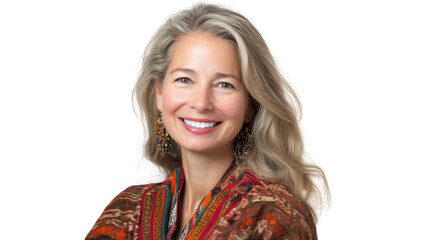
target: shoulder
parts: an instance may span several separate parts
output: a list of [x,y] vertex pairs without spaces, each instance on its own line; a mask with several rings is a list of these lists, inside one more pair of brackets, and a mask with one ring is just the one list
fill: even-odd
[[259,180],[237,206],[228,213],[224,217],[219,225],[223,233],[227,233],[226,237],[229,239],[244,239],[248,238],[267,239],[317,239],[317,235],[313,218],[310,212],[302,202],[292,194],[284,184],[271,182],[266,180]]
[[310,212],[302,201],[299,200],[284,184],[280,183],[271,182],[266,180],[261,180],[255,185],[246,197],[249,202],[249,206],[255,205],[259,205],[262,207],[268,205],[275,208],[280,212],[285,215],[289,215],[291,217],[302,218],[310,220],[312,217]]
[[138,218],[142,194],[147,191],[154,190],[161,185],[157,182],[156,184],[138,185],[128,187],[116,196],[107,206],[104,210],[87,236],[86,239],[90,240],[101,239],[125,239],[128,231],[131,229]]

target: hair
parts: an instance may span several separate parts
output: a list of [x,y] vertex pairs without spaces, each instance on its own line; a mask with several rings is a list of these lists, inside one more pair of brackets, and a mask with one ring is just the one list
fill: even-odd
[[155,88],[165,77],[172,49],[178,38],[189,33],[202,32],[210,33],[231,43],[236,49],[240,59],[243,82],[249,94],[251,106],[255,113],[251,126],[253,147],[249,152],[247,160],[241,167],[249,168],[260,177],[284,183],[294,195],[300,199],[309,209],[313,215],[317,219],[314,208],[310,202],[322,203],[323,197],[314,179],[319,179],[325,187],[327,200],[329,204],[329,190],[324,172],[317,166],[304,161],[304,147],[298,121],[301,115],[301,105],[295,92],[280,73],[270,52],[264,40],[256,28],[243,16],[233,11],[212,4],[197,4],[170,17],[159,29],[150,41],[144,53],[142,70],[133,92],[139,106],[143,124],[147,132],[147,141],[145,147],[145,156],[168,173],[181,164],[180,147],[174,142],[168,154],[162,155],[157,145],[155,133],[155,127],[158,116]]

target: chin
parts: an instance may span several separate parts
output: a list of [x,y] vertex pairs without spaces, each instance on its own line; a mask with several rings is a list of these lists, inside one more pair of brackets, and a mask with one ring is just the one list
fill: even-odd
[[212,150],[210,147],[204,146],[182,146],[181,149],[186,151],[197,152],[203,153]]

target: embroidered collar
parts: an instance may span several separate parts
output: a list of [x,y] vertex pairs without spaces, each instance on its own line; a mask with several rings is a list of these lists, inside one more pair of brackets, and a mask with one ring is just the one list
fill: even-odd
[[[220,218],[239,202],[247,193],[247,191],[259,180],[247,171],[241,172],[234,163],[225,173],[218,183],[204,198],[200,203],[196,211],[187,225],[180,235],[180,239],[186,239],[192,237],[206,236],[210,235]],[[139,232],[139,239],[172,239],[176,234],[178,212],[180,209],[180,193],[185,180],[182,166],[175,169],[159,187],[143,193],[141,208],[141,218]],[[236,187],[240,184],[240,188]]]
[[[190,229],[192,229],[196,223],[201,217],[205,211],[207,207],[218,193],[222,191],[225,185],[233,178],[237,178],[238,173],[239,175],[238,168],[233,163],[225,172],[217,184],[201,201],[192,217],[180,234],[177,240],[181,240],[185,238]],[[170,212],[168,228],[168,238],[172,238],[176,235],[176,231],[179,231],[178,226],[178,220],[181,203],[180,202],[181,197],[180,193],[182,189],[185,180],[184,178],[183,167],[181,167],[180,176],[180,183],[178,189],[172,193],[173,197],[172,205],[170,209]],[[172,177],[175,179],[178,179],[177,175]],[[175,172],[176,175],[179,172]]]

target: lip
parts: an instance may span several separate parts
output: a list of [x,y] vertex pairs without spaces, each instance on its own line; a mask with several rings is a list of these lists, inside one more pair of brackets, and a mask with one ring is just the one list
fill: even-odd
[[[194,134],[200,135],[207,134],[211,132],[217,128],[222,122],[218,122],[213,120],[208,119],[190,118],[180,118],[180,120],[182,123],[185,129]],[[184,119],[191,121],[201,122],[206,123],[211,123],[215,122],[216,124],[212,127],[200,128],[194,127],[189,125],[184,122]]]
[[208,119],[193,118],[189,118],[188,117],[184,118],[180,118],[180,119],[184,119],[192,121],[200,122],[209,123],[215,122],[216,123],[220,123],[220,122]]

